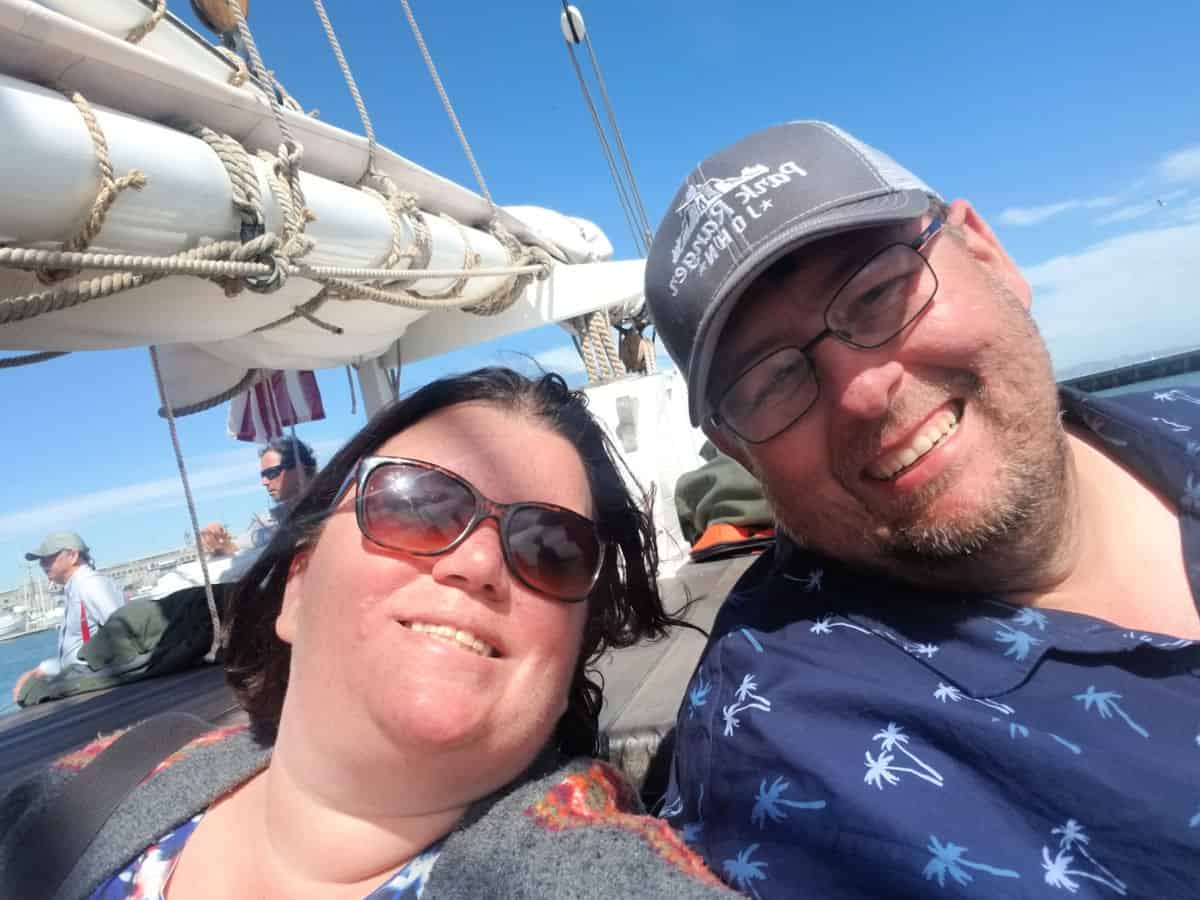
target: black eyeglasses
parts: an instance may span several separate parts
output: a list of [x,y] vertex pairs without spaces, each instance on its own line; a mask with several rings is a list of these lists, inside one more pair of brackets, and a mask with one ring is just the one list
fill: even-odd
[[825,328],[804,345],[778,348],[753,362],[736,377],[720,396],[712,417],[713,425],[726,428],[748,443],[765,443],[789,428],[811,409],[820,394],[812,350],[828,336],[856,349],[874,349],[895,338],[927,310],[939,286],[936,275],[921,250],[938,233],[945,220],[936,217],[914,241],[893,243],[876,252],[838,289],[824,311]]
[[434,556],[448,553],[460,545],[484,519],[494,519],[499,525],[501,547],[508,568],[521,583],[534,590],[568,602],[584,601],[593,589],[604,562],[606,548],[593,521],[566,508],[539,502],[499,503],[488,498],[462,476],[429,462],[404,458],[365,457],[335,495],[335,507],[352,482],[357,486],[355,509],[358,526],[363,535],[381,547],[421,556]]
[[281,473],[294,467],[295,463],[291,465],[280,464],[264,468],[260,470],[260,477],[267,480],[272,480],[279,476]]

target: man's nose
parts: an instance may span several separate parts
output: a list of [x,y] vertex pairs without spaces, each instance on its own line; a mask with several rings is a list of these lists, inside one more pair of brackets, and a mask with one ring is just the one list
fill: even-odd
[[884,348],[861,350],[829,342],[830,346],[822,356],[822,374],[830,389],[830,394],[841,409],[852,416],[866,420],[877,420],[886,415],[891,406],[904,374],[904,367]]

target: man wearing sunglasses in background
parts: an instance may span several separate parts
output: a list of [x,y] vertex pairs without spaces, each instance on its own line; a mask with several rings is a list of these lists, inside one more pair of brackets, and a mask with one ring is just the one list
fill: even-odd
[[249,528],[248,541],[251,547],[260,548],[266,545],[292,506],[299,498],[305,487],[316,476],[317,462],[311,446],[289,435],[272,440],[259,451],[261,481],[275,505],[265,513],[255,515]]
[[1029,314],[1032,290],[979,213],[963,200],[948,205],[897,163],[832,125],[801,121],[758,132],[707,159],[687,178],[654,239],[646,267],[646,298],[659,334],[689,383],[691,421],[760,479],[775,515],[781,538],[743,577],[724,604],[678,717],[675,756],[663,812],[731,885],[759,896],[922,897],[969,891],[971,896],[1200,897],[1200,458],[1200,400],[1181,390],[1103,399],[1056,387],[1048,353]]

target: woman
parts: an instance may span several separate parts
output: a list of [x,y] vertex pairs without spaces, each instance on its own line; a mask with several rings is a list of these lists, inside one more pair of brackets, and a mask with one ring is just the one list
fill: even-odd
[[[626,488],[602,430],[558,375],[532,381],[506,369],[487,369],[430,384],[377,416],[332,459],[240,584],[228,628],[228,675],[250,716],[250,730],[215,733],[191,744],[127,797],[58,893],[62,897],[194,897],[719,897],[730,895],[661,821],[642,817],[633,793],[614,770],[590,760],[565,758],[594,751],[601,697],[588,667],[607,650],[661,635],[668,624],[653,578],[656,562],[651,524]],[[33,807],[82,760],[60,764],[22,796]],[[0,845],[0,861],[21,851],[19,822]]]

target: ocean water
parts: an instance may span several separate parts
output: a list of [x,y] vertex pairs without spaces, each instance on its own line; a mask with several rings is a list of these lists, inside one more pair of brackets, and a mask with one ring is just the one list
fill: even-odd
[[57,629],[48,630],[0,642],[0,716],[14,712],[19,708],[12,702],[11,695],[12,687],[23,672],[37,665],[41,660],[55,655],[57,644]]

